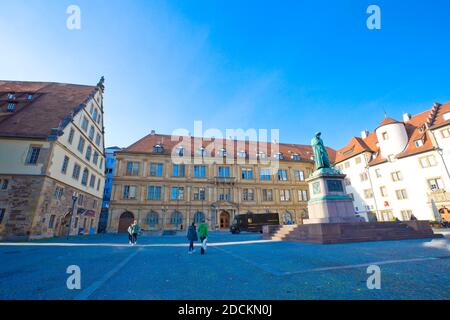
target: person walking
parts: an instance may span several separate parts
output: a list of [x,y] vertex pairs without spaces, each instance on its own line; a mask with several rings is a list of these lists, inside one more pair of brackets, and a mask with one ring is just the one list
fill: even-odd
[[137,238],[140,231],[140,227],[136,220],[135,220],[131,227],[132,229],[132,243],[133,245],[137,244]]
[[129,244],[132,245],[133,243],[133,227],[132,229],[133,224],[131,224],[128,228],[127,230],[128,234]]
[[199,226],[198,231],[201,243],[202,243],[201,248],[201,255],[204,255],[206,251],[207,245],[208,229],[208,225],[207,225],[204,220]]
[[195,252],[194,245],[194,241],[198,241],[198,238],[196,229],[195,222],[192,222],[191,226],[189,226],[187,234],[187,237],[190,242],[189,246],[189,250],[188,253],[191,254]]

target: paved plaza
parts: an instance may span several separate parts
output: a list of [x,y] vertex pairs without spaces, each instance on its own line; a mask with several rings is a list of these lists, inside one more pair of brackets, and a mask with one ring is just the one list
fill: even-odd
[[[126,235],[101,235],[63,239],[44,240],[27,243],[0,243],[0,299],[148,299],[152,300],[191,299],[197,300],[204,299],[450,299],[450,234],[442,239],[375,242],[331,245],[262,241],[259,234],[246,234],[234,235],[223,232],[210,233],[208,252],[205,256],[200,256],[198,248],[196,254],[188,255],[185,235],[141,237],[137,246],[128,246]],[[368,290],[367,285],[367,266],[376,264],[381,268],[381,290]],[[68,265],[78,265],[81,270],[81,290],[67,290],[66,281],[69,276],[66,272]]]

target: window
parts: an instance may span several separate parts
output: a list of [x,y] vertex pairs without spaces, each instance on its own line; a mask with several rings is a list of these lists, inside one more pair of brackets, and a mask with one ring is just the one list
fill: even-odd
[[290,190],[280,190],[280,199],[283,203],[284,202],[290,201]]
[[123,194],[123,198],[125,199],[132,200],[136,199],[137,193],[137,186],[128,185],[124,185]]
[[450,120],[450,112],[447,112],[443,114],[443,117],[444,121]]
[[81,168],[78,164],[74,164],[73,172],[72,177],[77,180],[79,179],[79,175],[80,175]]
[[374,195],[373,194],[372,189],[367,189],[365,190],[364,191],[364,196],[366,199],[370,199],[373,198]]
[[206,166],[204,165],[195,165],[194,168],[194,177],[198,178],[202,178],[206,177]]
[[87,132],[88,126],[88,119],[85,117],[83,117],[81,126],[84,131]]
[[296,181],[304,181],[305,179],[304,172],[300,170],[295,170],[294,172],[294,176]]
[[203,223],[201,222],[205,221],[205,216],[203,212],[196,212],[194,216],[194,222],[198,224]]
[[96,108],[93,110],[93,118],[96,123],[97,120],[98,112]]
[[90,178],[90,182],[89,185],[91,188],[95,188],[95,183],[96,179],[95,175],[92,174]]
[[407,221],[411,220],[411,217],[413,214],[412,210],[401,210],[401,214],[402,218],[403,221]]
[[92,124],[89,131],[89,139],[92,140],[94,139],[95,131],[94,127]]
[[262,190],[263,192],[263,201],[269,202],[273,201],[273,193],[272,189],[264,189]]
[[72,128],[70,128],[68,139],[69,144],[72,144],[75,132],[76,131]]
[[54,226],[54,222],[56,217],[55,215],[51,215],[49,221],[49,227],[51,230]]
[[41,148],[39,147],[30,147],[26,160],[26,164],[37,164],[37,163],[39,156]]
[[360,164],[361,162],[361,157],[357,157],[356,159],[355,157],[355,164]]
[[99,155],[97,151],[95,151],[93,157],[93,162],[96,166],[98,162],[98,159]]
[[0,189],[2,190],[6,190],[8,188],[9,180],[7,179],[0,179]]
[[434,155],[430,155],[430,156],[423,157],[419,159],[420,164],[422,168],[426,168],[436,166],[437,164],[436,157],[435,159]]
[[101,115],[99,114],[97,120],[97,122],[100,126],[101,120]]
[[171,200],[184,200],[184,187],[172,187]]
[[446,128],[446,129],[441,130],[441,134],[443,138],[449,138],[450,136],[450,128]]
[[96,134],[95,144],[98,146],[100,146],[100,143],[101,137],[99,133]]
[[366,172],[364,172],[360,174],[360,181],[363,182],[368,180],[368,176]]
[[100,189],[101,180],[99,178],[97,181],[97,188],[96,188],[98,192]]
[[241,172],[242,176],[242,179],[247,180],[252,180],[253,178],[253,172],[252,168],[243,168]]
[[170,223],[173,225],[178,225],[182,224],[183,219],[182,218],[182,214],[180,212],[176,211],[172,213],[170,219]]
[[263,152],[258,152],[257,155],[257,159],[259,160],[266,159],[266,154]]
[[400,171],[398,171],[391,173],[392,182],[393,181],[395,182],[399,181],[403,180],[403,179],[402,175]]
[[407,193],[405,189],[400,189],[402,190],[396,190],[396,195],[398,200],[404,200],[408,198]]
[[194,188],[193,189],[193,200],[197,200],[204,201],[206,198],[206,193],[205,188],[201,187],[196,187]]
[[424,143],[422,139],[417,140],[415,141],[415,145],[416,147],[420,147],[424,145]]
[[161,145],[155,145],[153,148],[153,152],[156,153],[162,153],[163,151],[163,149]]
[[299,201],[303,202],[307,202],[309,200],[308,195],[308,191],[306,190],[298,190],[298,195]]
[[174,164],[173,167],[173,176],[176,177],[184,177],[185,175],[185,165],[183,164]]
[[74,227],[77,228],[78,228],[78,226],[79,218],[77,217],[75,218]]
[[181,157],[183,157],[185,152],[185,148],[182,146],[180,146],[176,148],[176,154]]
[[380,188],[380,192],[382,197],[387,197],[388,195],[387,188],[385,186],[381,186]]
[[239,150],[238,157],[241,158],[246,158],[247,156],[247,155],[246,151],[241,150],[240,152]]
[[94,104],[92,103],[90,107],[90,109],[89,113],[92,115],[93,114]]
[[90,146],[88,146],[87,149],[85,157],[86,160],[89,161],[91,160],[92,151],[92,147]]
[[293,154],[292,156],[292,160],[296,161],[300,161],[301,159],[300,155],[296,154]]
[[150,200],[161,200],[161,186],[148,186],[147,193],[147,199]]
[[254,201],[254,189],[245,189],[247,188],[243,189],[243,201]]
[[126,175],[129,176],[138,176],[139,174],[140,168],[140,164],[141,163],[137,162],[128,161],[127,164]]
[[82,194],[80,194],[78,198],[78,204],[79,206],[83,206],[84,204],[84,195]]
[[16,104],[14,103],[8,103],[7,106],[7,110],[8,112],[12,112],[15,111],[16,107]]
[[278,170],[278,180],[281,181],[288,181],[288,175],[287,170],[283,170],[282,169]]
[[260,180],[263,181],[270,181],[271,179],[270,168],[261,168],[260,173]]
[[67,173],[67,169],[69,164],[69,157],[67,156],[64,157],[62,168],[61,171],[64,175],[65,174]]
[[85,140],[81,137],[80,137],[78,145],[78,148],[77,148],[80,153],[83,153],[84,151]]
[[99,168],[102,169],[103,165],[103,158],[100,158],[100,163]]
[[8,96],[8,100],[15,100],[15,96],[16,98],[15,93],[9,93]]
[[230,188],[219,188],[218,193],[218,200],[221,201],[232,201],[231,190]]
[[5,208],[0,208],[0,224],[4,223],[3,222],[6,210]]
[[161,177],[163,174],[163,164],[161,163],[151,163],[150,166],[150,176],[159,177]]
[[33,98],[33,94],[28,94],[27,96],[27,100],[32,100]]
[[436,178],[430,179],[428,180],[428,184],[431,191],[436,191],[442,189],[444,189],[444,187],[442,179],[439,177],[440,178]]
[[274,154],[274,158],[278,160],[283,160],[284,158],[283,154],[281,152],[277,152],[279,153]]
[[146,222],[147,223],[149,227],[153,228],[157,226],[159,223],[159,214],[156,212],[152,211],[147,215]]
[[88,179],[89,173],[88,169],[86,167],[83,172],[81,183],[83,186],[87,186]]
[[64,194],[64,188],[57,186],[55,189],[54,196],[57,200],[61,200],[61,199]]
[[203,147],[201,147],[200,149],[199,147],[198,154],[199,155],[203,157],[205,157],[207,154],[207,152],[205,148]]
[[381,178],[382,177],[381,170],[380,169],[376,169],[375,172],[377,178]]
[[388,133],[387,132],[383,132],[382,135],[382,139],[384,140],[388,140],[389,138]]
[[219,177],[230,177],[230,167],[219,167],[218,169],[218,173]]

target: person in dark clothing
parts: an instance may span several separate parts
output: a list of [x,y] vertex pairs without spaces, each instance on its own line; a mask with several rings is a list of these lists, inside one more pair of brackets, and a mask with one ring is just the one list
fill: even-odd
[[189,226],[187,234],[187,237],[190,243],[188,253],[191,254],[195,252],[194,246],[194,242],[198,240],[197,232],[196,229],[195,222],[192,222],[191,226]]

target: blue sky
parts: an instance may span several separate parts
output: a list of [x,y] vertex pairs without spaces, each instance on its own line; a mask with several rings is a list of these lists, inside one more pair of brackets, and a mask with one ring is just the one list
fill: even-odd
[[[105,121],[107,145],[127,146],[153,130],[170,134],[174,129],[185,128],[193,133],[194,120],[202,120],[204,128],[280,129],[280,141],[292,143],[308,143],[315,132],[322,131],[325,143],[336,148],[342,147],[353,136],[365,129],[373,130],[387,112],[388,116],[399,119],[404,112],[419,113],[434,103],[450,101],[450,26],[447,15],[450,9],[450,2],[445,0],[383,1],[376,0],[308,1],[232,1],[228,0],[130,1],[111,0],[67,1],[0,0],[0,79],[67,82],[95,85],[102,74],[106,77]],[[381,7],[383,29],[372,31],[366,28],[367,8],[372,3]],[[67,30],[66,25],[66,8],[74,3],[81,8],[81,30]]]

